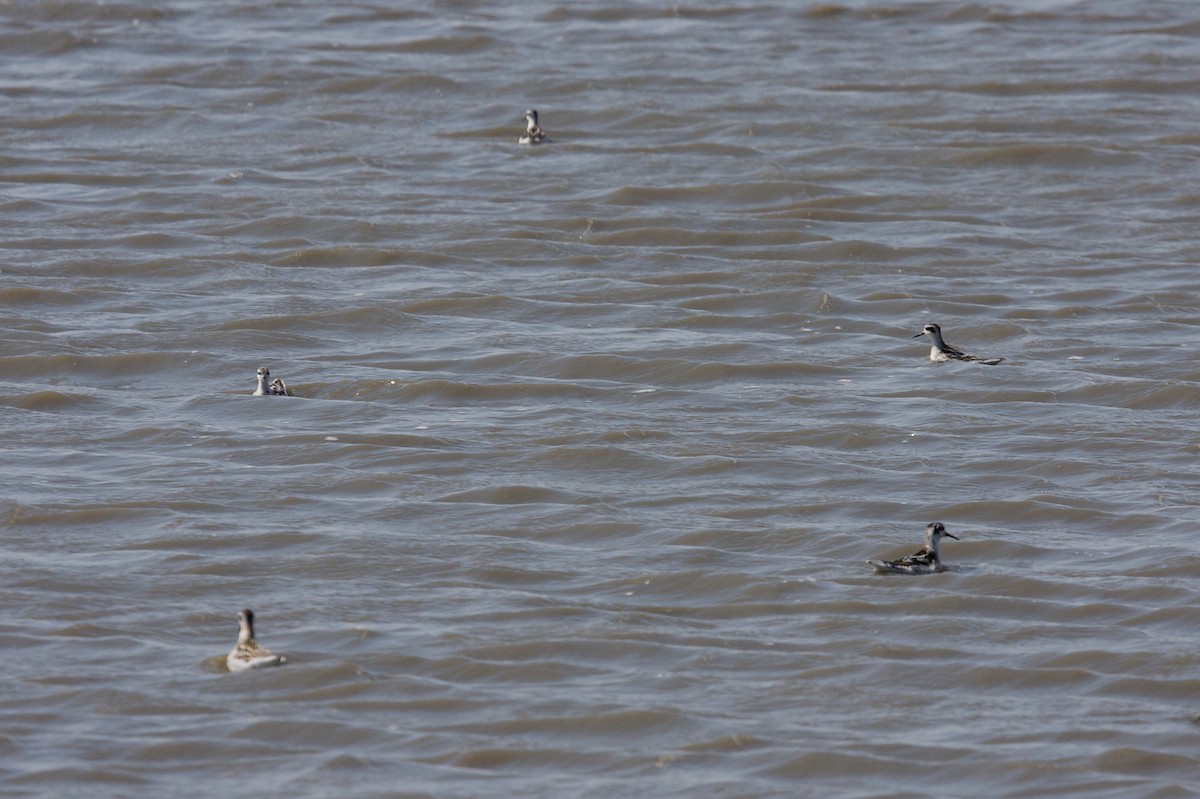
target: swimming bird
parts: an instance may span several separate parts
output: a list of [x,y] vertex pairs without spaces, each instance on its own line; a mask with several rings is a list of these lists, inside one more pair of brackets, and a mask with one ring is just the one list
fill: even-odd
[[996,365],[1003,362],[1005,358],[984,357],[967,354],[944,341],[939,324],[930,323],[925,325],[922,332],[912,338],[919,338],[927,333],[931,338],[933,342],[929,357],[931,361],[942,361],[955,360],[976,362],[988,365]]
[[872,560],[867,561],[879,574],[894,573],[915,575],[936,573],[946,571],[947,567],[941,562],[939,554],[939,542],[945,536],[959,541],[957,536],[950,534],[941,522],[927,524],[925,535],[925,546],[915,554],[894,561]]
[[268,384],[270,373],[268,367],[260,367],[257,371],[257,387],[253,394],[255,396],[271,395],[292,396],[281,378],[276,378]]
[[525,112],[526,130],[524,134],[519,138],[518,144],[533,145],[551,141],[543,130],[539,127],[538,120],[538,111],[531,109]]
[[231,672],[243,671],[248,669],[281,665],[286,662],[286,657],[274,654],[259,645],[254,636],[254,615],[252,610],[246,609],[238,612],[239,631],[237,643],[226,658],[226,665]]

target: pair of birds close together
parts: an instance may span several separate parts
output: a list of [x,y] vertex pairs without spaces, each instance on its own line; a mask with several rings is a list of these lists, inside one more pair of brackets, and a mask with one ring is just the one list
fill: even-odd
[[[286,657],[274,653],[257,643],[254,632],[254,612],[247,608],[238,613],[239,631],[237,642],[226,658],[226,666],[232,673],[257,668],[277,666],[286,663]],[[926,545],[913,555],[895,561],[871,560],[867,562],[879,573],[928,574],[946,571],[947,567],[941,563],[939,555],[939,542],[945,537],[960,540],[947,531],[941,522],[933,522],[926,527]]]

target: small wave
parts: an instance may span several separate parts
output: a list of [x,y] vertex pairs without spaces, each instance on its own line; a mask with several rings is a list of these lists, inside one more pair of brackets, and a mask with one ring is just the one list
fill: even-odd
[[85,395],[53,390],[43,390],[23,394],[0,396],[0,406],[19,408],[26,410],[47,413],[85,412],[92,413],[101,413],[111,406],[101,399]]
[[571,492],[534,486],[513,485],[469,490],[439,497],[436,501],[456,503],[473,503],[495,505],[567,505],[590,504],[596,500],[591,497]]
[[1043,143],[1034,144],[1014,143],[1014,144],[973,148],[950,157],[949,162],[962,167],[993,167],[997,166],[1055,168],[1067,170],[1090,169],[1106,167],[1128,166],[1137,163],[1141,158],[1138,154],[1122,151],[1071,144]]

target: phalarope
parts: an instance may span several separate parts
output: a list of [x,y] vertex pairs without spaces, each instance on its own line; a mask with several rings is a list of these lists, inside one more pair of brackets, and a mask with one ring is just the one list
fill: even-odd
[[268,383],[270,377],[270,373],[268,367],[260,367],[257,371],[257,387],[253,394],[255,396],[271,395],[292,396],[281,378],[276,378]]
[[526,145],[534,145],[551,141],[545,132],[538,126],[538,111],[531,109],[525,112],[526,130],[524,134],[519,138],[518,143]]
[[894,561],[872,560],[867,561],[879,574],[894,573],[915,575],[936,573],[946,571],[947,567],[941,562],[939,554],[939,542],[945,536],[959,541],[958,537],[946,531],[945,526],[938,521],[927,525],[925,536],[925,546],[915,554]]
[[939,324],[930,323],[925,325],[922,332],[912,338],[919,338],[927,333],[931,338],[933,343],[930,352],[930,361],[942,361],[955,360],[976,362],[988,365],[996,365],[1004,361],[1004,358],[984,357],[967,354],[944,341]]
[[274,654],[259,645],[255,639],[253,630],[254,616],[252,610],[246,609],[238,612],[239,630],[237,643],[226,658],[226,665],[231,672],[243,671],[248,669],[281,665],[286,662],[286,657]]

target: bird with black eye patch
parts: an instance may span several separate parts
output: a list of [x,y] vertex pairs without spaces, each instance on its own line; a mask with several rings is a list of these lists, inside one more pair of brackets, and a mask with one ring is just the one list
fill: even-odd
[[957,536],[950,534],[941,522],[927,524],[925,535],[925,545],[918,552],[900,559],[891,561],[877,560],[867,560],[868,564],[872,566],[877,573],[882,574],[894,573],[898,574],[919,575],[944,572],[948,569],[940,560],[939,543],[945,536],[959,541]]
[[971,362],[976,362],[987,365],[996,365],[1004,361],[1004,357],[984,357],[967,354],[946,342],[943,337],[940,325],[931,323],[925,325],[922,332],[912,338],[919,338],[925,335],[929,335],[932,341],[932,345],[929,357],[931,361],[940,362],[952,360]]

